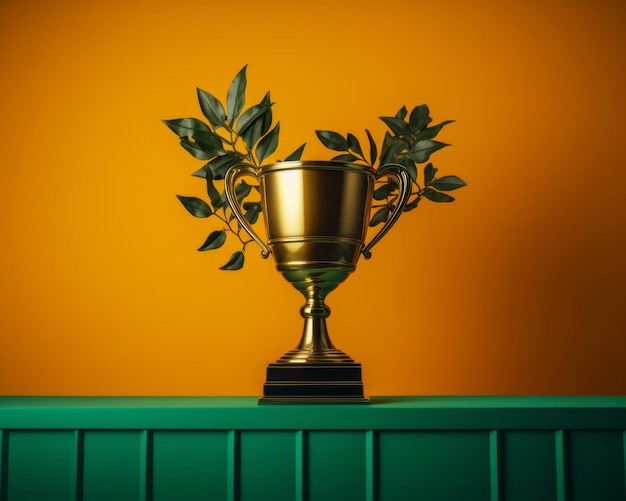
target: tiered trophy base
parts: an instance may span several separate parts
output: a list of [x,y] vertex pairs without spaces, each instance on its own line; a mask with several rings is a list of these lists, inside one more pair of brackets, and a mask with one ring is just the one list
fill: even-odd
[[361,364],[352,362],[326,363],[309,363],[279,362],[269,364],[267,370],[267,378],[264,388],[263,396],[259,399],[258,404],[304,404],[309,403],[326,404],[368,404],[369,400],[363,393],[363,385],[361,375]]

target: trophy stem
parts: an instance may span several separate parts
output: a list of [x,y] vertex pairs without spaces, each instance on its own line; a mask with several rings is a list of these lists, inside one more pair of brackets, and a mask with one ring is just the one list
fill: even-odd
[[258,402],[262,404],[301,403],[369,403],[369,399],[364,396],[360,365],[343,352],[335,348],[330,339],[326,326],[326,319],[330,314],[330,310],[323,300],[330,290],[311,285],[302,291],[306,299],[306,303],[300,310],[304,320],[304,328],[300,342],[296,348],[287,353],[276,362],[268,366],[264,393]]
[[307,300],[300,312],[304,320],[304,326],[301,339],[296,349],[290,351],[278,360],[279,363],[354,363],[353,359],[343,352],[335,348],[329,336],[326,324],[326,319],[330,314],[330,308],[323,302],[329,291],[316,286],[310,286],[301,291]]

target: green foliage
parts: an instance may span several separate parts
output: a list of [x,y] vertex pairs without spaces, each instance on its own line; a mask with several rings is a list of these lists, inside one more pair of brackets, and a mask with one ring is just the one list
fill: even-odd
[[[243,162],[259,166],[278,149],[280,127],[278,122],[273,128],[272,104],[269,91],[259,103],[245,110],[247,78],[245,65],[233,79],[227,91],[226,106],[210,92],[197,88],[197,96],[201,112],[206,121],[195,118],[162,120],[179,138],[181,146],[195,158],[206,163],[191,175],[205,180],[208,202],[196,197],[176,195],[186,210],[195,217],[218,219],[221,229],[213,230],[198,250],[204,251],[222,248],[229,235],[237,238],[241,246],[220,269],[225,270],[237,270],[243,267],[245,247],[252,241],[235,220],[226,200],[222,181],[229,168]],[[245,211],[245,217],[250,224],[256,223],[262,210],[260,202],[247,199],[256,192],[252,186],[242,181],[236,188],[237,198]],[[304,144],[287,157],[288,160],[299,160],[304,152]]]
[[[317,130],[316,135],[326,148],[340,153],[331,160],[347,162],[363,163],[375,169],[387,164],[402,164],[408,171],[412,180],[412,193],[404,211],[414,210],[423,198],[435,202],[451,202],[456,199],[445,192],[452,191],[467,185],[462,179],[456,176],[449,175],[436,178],[437,169],[428,161],[432,155],[449,144],[433,140],[445,126],[453,122],[449,120],[430,126],[432,121],[428,105],[416,106],[409,115],[407,108],[403,106],[394,116],[379,117],[387,127],[380,149],[369,130],[365,130],[369,145],[367,157],[357,137],[351,133],[344,136],[336,132],[327,130]],[[374,204],[369,226],[374,226],[386,222],[394,207],[399,195],[396,182],[380,180],[373,194],[374,201],[385,202],[381,204]],[[425,164],[420,181],[419,164]]]
[[220,248],[225,242],[226,238],[226,231],[222,230],[216,230],[211,233],[208,237],[204,244],[197,250],[203,251]]
[[198,198],[194,197],[188,197],[177,195],[177,197],[181,202],[188,212],[194,216],[200,218],[205,218],[210,216],[213,212],[208,204],[202,200]]
[[222,270],[237,270],[242,268],[244,264],[244,251],[237,251],[233,253],[228,262],[219,268]]

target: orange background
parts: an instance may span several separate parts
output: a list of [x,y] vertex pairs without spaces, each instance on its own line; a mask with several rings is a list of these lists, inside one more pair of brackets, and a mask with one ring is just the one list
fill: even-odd
[[625,289],[626,220],[623,196],[626,174],[624,139],[626,108],[626,8],[622,1],[395,1],[238,2],[117,0],[30,2],[3,0],[0,4],[1,166],[0,395],[254,395],[260,393],[266,365],[297,344],[301,328],[301,297],[250,245],[245,270],[232,273],[217,270],[235,248],[202,253],[195,250],[213,228],[213,221],[191,218],[174,195],[204,196],[203,182],[189,175],[203,164],[183,151],[161,118],[201,117],[194,90],[197,85],[224,99],[232,77],[248,62],[248,105],[256,104],[269,88],[281,126],[280,158],[307,140],[306,159],[326,159],[331,155],[316,140],[314,129],[384,133],[378,116],[393,114],[403,105],[429,104],[434,121],[457,120],[441,132],[441,139],[454,144],[432,157],[441,174],[455,174],[469,182],[452,204],[425,203],[402,219],[351,278],[329,297],[329,329],[336,345],[364,364],[365,391],[370,394],[626,394]]

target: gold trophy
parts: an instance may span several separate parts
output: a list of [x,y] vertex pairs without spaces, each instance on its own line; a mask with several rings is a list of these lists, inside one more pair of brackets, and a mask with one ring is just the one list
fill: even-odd
[[[371,250],[395,223],[403,211],[411,192],[411,179],[407,170],[401,165],[387,164],[376,170],[362,165],[333,161],[287,161],[259,167],[243,163],[230,168],[225,177],[225,192],[231,208],[239,223],[261,247],[263,258],[273,254],[278,269],[291,284],[304,295],[306,301],[300,312],[305,321],[300,343],[274,363],[269,364],[264,392],[258,403],[369,403],[363,392],[361,365],[332,344],[325,324],[331,310],[325,304],[325,297],[353,272],[361,253],[367,259],[371,257]],[[399,188],[398,200],[386,223],[366,246],[365,242],[375,181],[388,176],[396,178]],[[262,241],[245,218],[236,197],[235,188],[238,178],[248,174],[258,179],[268,239],[267,244]]]

